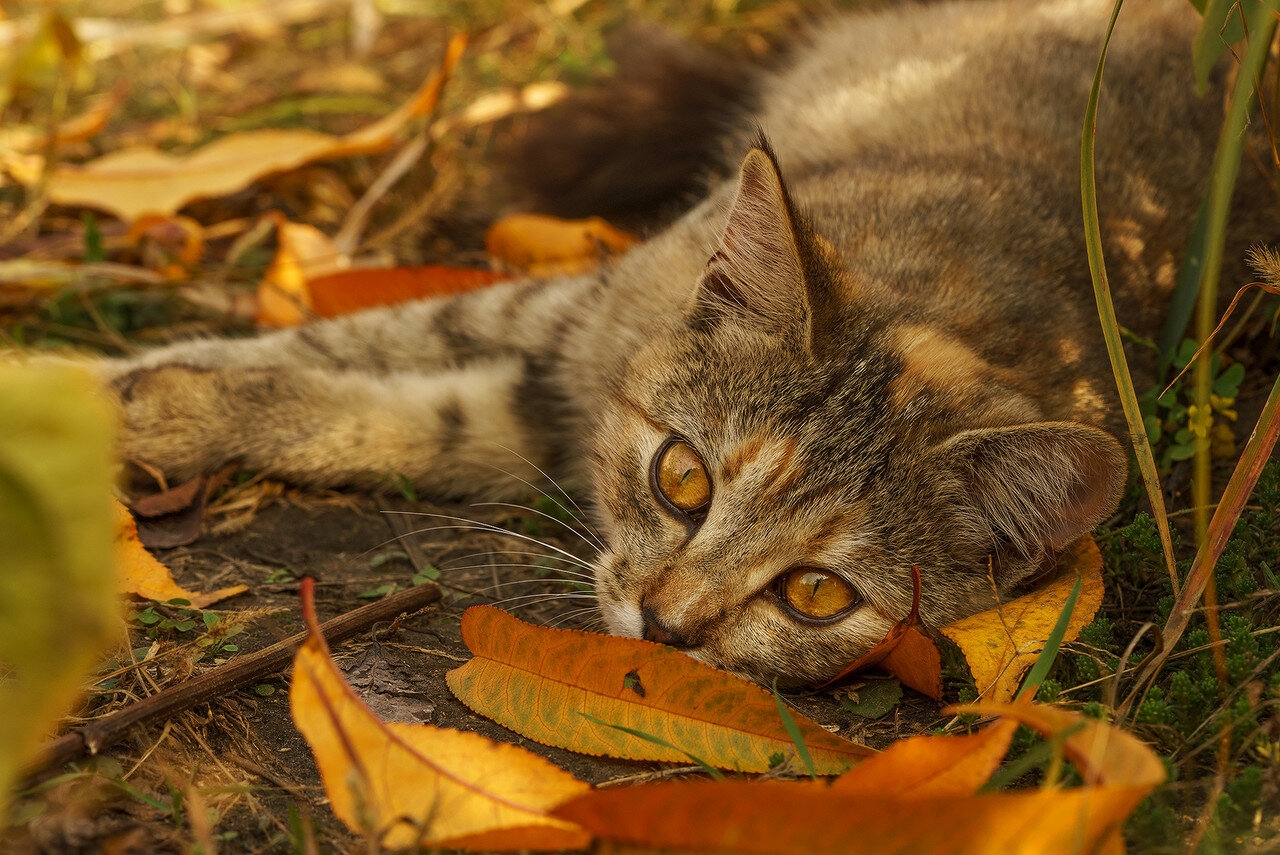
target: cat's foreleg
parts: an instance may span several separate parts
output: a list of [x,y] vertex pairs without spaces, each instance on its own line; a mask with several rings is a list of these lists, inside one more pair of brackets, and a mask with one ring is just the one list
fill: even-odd
[[573,480],[557,463],[556,420],[567,415],[543,402],[522,399],[534,382],[530,372],[540,370],[526,359],[505,357],[431,374],[399,373],[380,375],[283,366],[259,368],[205,368],[174,364],[136,370],[115,380],[123,416],[122,457],[158,467],[177,480],[212,470],[226,461],[239,460],[248,468],[301,484],[391,489],[402,478],[439,497],[512,497],[524,493],[546,473]]

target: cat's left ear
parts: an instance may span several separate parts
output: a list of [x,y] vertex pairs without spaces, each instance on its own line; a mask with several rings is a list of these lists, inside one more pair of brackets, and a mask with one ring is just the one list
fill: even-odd
[[[987,528],[1007,546],[1026,556],[1056,553],[1101,523],[1118,505],[1127,475],[1127,458],[1118,441],[1105,431],[1087,425],[1065,422],[1047,422],[965,431],[950,439],[943,447],[950,469],[959,477],[960,500],[973,506]],[[1015,583],[1017,579],[998,579],[1002,585]]]
[[690,320],[697,326],[711,330],[723,323],[745,323],[807,343],[813,312],[812,290],[823,283],[816,282],[819,250],[809,227],[794,210],[772,152],[763,141],[742,160],[737,189],[720,242],[697,283]]

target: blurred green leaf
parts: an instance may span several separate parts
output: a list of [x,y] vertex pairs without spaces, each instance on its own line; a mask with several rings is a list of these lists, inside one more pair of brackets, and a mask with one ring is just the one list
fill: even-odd
[[0,662],[0,722],[0,809],[22,764],[33,756],[55,719],[68,711],[83,678],[106,645],[118,636],[119,623],[113,566],[114,525],[111,507],[113,420],[108,404],[87,373],[69,366],[0,366],[0,496]]

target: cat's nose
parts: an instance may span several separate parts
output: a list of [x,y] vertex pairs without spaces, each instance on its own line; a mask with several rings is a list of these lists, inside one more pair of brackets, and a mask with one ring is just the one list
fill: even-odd
[[694,646],[677,631],[671,629],[663,624],[650,607],[644,606],[642,610],[642,617],[644,630],[643,635],[644,639],[657,643],[669,645],[678,648],[688,648]]

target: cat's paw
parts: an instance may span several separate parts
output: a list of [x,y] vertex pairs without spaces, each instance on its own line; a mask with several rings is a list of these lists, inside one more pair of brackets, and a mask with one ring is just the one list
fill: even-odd
[[121,414],[120,455],[122,459],[157,468],[171,478],[182,480],[211,471],[234,455],[233,398],[228,392],[224,371],[176,364],[131,368],[125,364],[106,369],[104,378],[117,399]]

